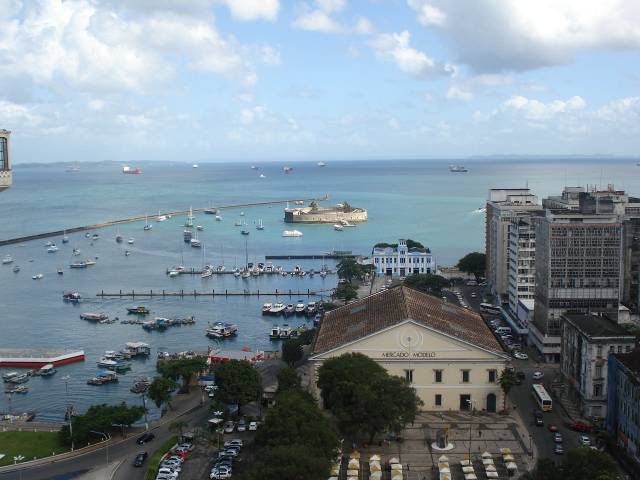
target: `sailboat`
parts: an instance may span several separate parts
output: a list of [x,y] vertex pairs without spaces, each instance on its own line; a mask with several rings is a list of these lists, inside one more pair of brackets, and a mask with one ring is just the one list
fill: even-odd
[[192,210],[192,208],[191,206],[189,210],[189,214],[187,217],[186,224],[185,222],[185,227],[190,228],[192,228],[194,224],[193,223],[194,218]]
[[62,243],[67,243],[69,242],[69,238],[66,235],[66,230],[63,230],[63,234]]
[[159,209],[157,219],[158,222],[162,222],[167,220],[167,216],[160,213],[162,212]]
[[148,217],[149,216],[145,215],[145,223],[144,230],[147,231],[151,230],[153,228],[152,224],[149,224],[148,221]]
[[213,270],[210,266],[206,265],[206,245],[203,245],[203,259],[202,261],[203,265],[203,269],[201,274],[201,278],[207,278],[212,276],[213,274]]
[[116,235],[115,240],[117,243],[122,243],[123,239],[123,237],[120,233],[119,231],[119,227],[117,227],[117,231]]
[[194,233],[194,235],[192,239],[191,237],[190,243],[191,247],[196,248],[200,248],[201,246],[201,242],[198,238],[197,233],[197,229]]
[[264,230],[264,227],[262,219],[259,219],[258,223],[256,227],[257,230]]

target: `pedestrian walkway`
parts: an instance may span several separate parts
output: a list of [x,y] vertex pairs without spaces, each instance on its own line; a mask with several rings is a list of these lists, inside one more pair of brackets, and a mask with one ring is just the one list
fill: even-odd
[[123,460],[119,460],[110,463],[93,469],[88,472],[81,474],[74,478],[74,480],[110,480],[113,478],[116,471],[121,464]]

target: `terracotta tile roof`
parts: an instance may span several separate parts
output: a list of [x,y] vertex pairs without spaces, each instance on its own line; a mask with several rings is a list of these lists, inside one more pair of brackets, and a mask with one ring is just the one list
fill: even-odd
[[322,322],[314,344],[313,353],[318,354],[370,335],[408,319],[421,323],[435,330],[490,350],[502,353],[502,348],[480,315],[470,310],[445,302],[438,298],[406,287],[400,286],[367,297],[329,312],[325,316]]

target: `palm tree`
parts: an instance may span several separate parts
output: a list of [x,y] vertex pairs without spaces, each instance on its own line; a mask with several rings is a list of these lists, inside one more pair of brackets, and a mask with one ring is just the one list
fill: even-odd
[[512,387],[516,384],[516,380],[514,372],[511,370],[504,370],[501,375],[499,379],[499,383],[503,392],[504,406],[504,411],[507,412],[507,398],[508,394]]
[[176,386],[176,382],[170,378],[162,377],[154,377],[154,378],[147,392],[148,397],[153,400],[157,407],[160,408],[162,404],[166,403],[170,409],[172,408],[171,403],[171,392],[175,390]]

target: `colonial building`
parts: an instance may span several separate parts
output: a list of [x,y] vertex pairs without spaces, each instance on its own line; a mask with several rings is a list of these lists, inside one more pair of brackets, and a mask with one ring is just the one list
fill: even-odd
[[4,190],[10,187],[12,183],[12,175],[10,151],[10,131],[6,130],[0,129],[0,191]]
[[344,354],[357,352],[368,356],[384,367],[390,374],[400,376],[408,380],[424,403],[424,410],[442,411],[475,409],[493,412],[502,408],[502,392],[498,379],[510,360],[479,314],[443,301],[436,297],[405,287],[400,286],[367,297],[327,313],[319,328],[310,359],[315,365],[315,374],[324,361]]
[[415,274],[432,273],[436,273],[436,266],[435,259],[431,252],[428,248],[424,248],[414,247],[408,248],[406,240],[400,239],[397,245],[393,246],[378,247],[374,247],[372,254],[373,262],[377,275],[404,276]]
[[576,402],[584,417],[598,419],[605,418],[607,414],[607,375],[608,371],[607,358],[610,353],[630,352],[635,346],[635,336],[605,316],[577,314],[567,314],[562,316],[562,339],[561,370],[571,389],[570,394]]
[[608,368],[609,373],[608,398],[607,429],[616,439],[618,445],[626,450],[629,455],[636,461],[639,472],[640,470],[640,348],[628,353],[617,353],[609,355]]

